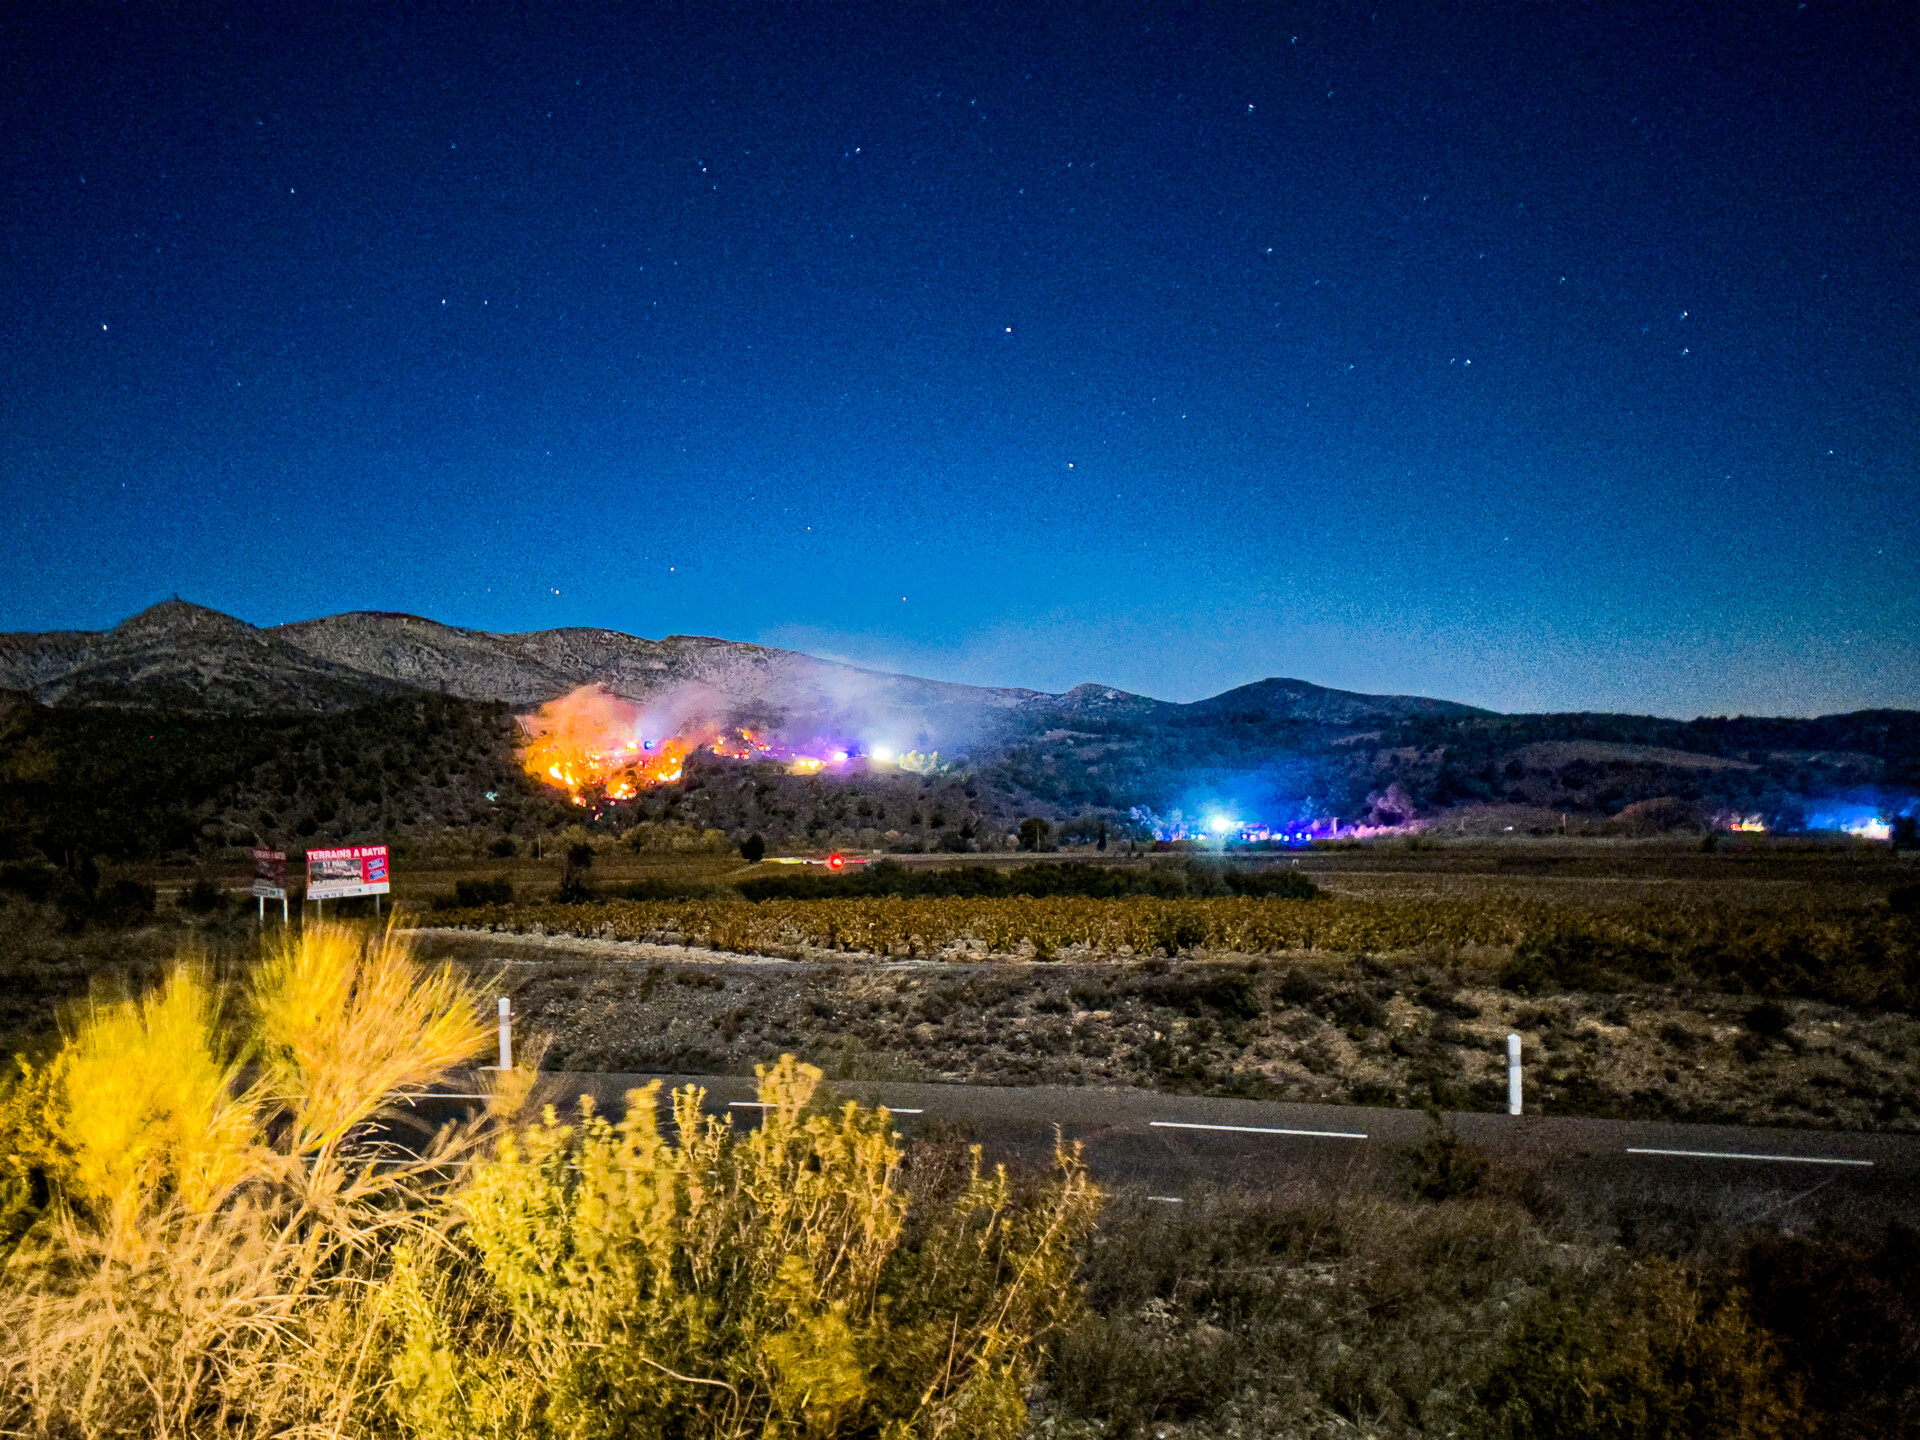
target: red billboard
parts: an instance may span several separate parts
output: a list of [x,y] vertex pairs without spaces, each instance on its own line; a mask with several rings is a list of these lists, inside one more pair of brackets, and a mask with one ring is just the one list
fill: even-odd
[[262,899],[286,899],[286,854],[282,851],[256,847],[252,853],[255,868],[251,894]]
[[307,898],[315,900],[390,893],[388,846],[374,846],[310,849],[307,853]]

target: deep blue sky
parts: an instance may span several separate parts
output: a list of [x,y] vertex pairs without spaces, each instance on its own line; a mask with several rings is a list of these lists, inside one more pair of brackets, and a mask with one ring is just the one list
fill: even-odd
[[106,626],[173,592],[264,624],[354,608],[400,609],[489,630],[584,624],[753,639],[951,679],[1061,689],[1087,679],[1184,700],[1273,674],[1515,708],[1804,713],[1919,702],[1920,45],[1900,6],[1845,6],[1809,5],[600,5],[157,5],[9,7],[0,24],[0,630]]

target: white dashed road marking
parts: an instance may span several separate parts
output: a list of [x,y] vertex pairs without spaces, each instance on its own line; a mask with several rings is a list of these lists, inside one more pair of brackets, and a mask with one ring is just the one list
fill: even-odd
[[1150,1127],[1269,1135],[1366,1140],[1369,1136],[1365,1133],[1211,1124],[1184,1122],[1150,1121]]
[[[883,1104],[877,1108],[885,1108],[893,1115],[916,1115],[924,1113],[924,1109],[887,1106]],[[772,1108],[765,1102],[730,1101],[728,1105],[732,1108]]]
[[1861,1167],[1871,1168],[1875,1162],[1848,1158],[1728,1152],[1717,1152],[1671,1149],[1628,1147],[1624,1153],[1633,1154],[1712,1159]]

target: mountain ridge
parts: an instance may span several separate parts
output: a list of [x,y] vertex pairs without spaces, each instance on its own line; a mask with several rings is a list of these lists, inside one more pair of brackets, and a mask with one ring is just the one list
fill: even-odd
[[974,686],[855,666],[773,647],[706,636],[672,635],[656,640],[593,626],[499,633],[460,627],[404,612],[354,611],[264,627],[177,598],[160,602],[106,630],[0,633],[0,685],[53,706],[165,708],[222,713],[325,713],[409,693],[443,694],[528,708],[591,683],[641,705],[679,694],[733,714],[776,713],[829,728],[853,710],[894,723],[912,721],[913,742],[963,744],[988,737],[1031,711],[1137,718],[1244,713],[1262,718],[1340,724],[1417,716],[1490,714],[1472,707],[1427,697],[1365,695],[1275,676],[1185,705],[1090,682],[1058,694],[1019,687]]
[[1391,829],[1433,823],[1475,833],[1567,834],[1569,822],[1620,834],[1760,816],[1770,829],[1825,828],[1920,807],[1920,712],[1874,711],[1814,718],[1671,719],[1594,713],[1507,715],[1422,696],[1369,696],[1275,676],[1182,705],[1091,682],[1061,693],[969,686],[863,669],[787,650],[702,636],[639,637],[587,626],[498,635],[395,612],[353,612],[265,628],[173,599],[104,630],[0,634],[0,853],[66,853],[81,838],[103,852],[181,851],[237,834],[356,843],[382,835],[465,829],[532,834],[563,822],[574,808],[523,770],[512,713],[593,683],[640,705],[650,735],[701,716],[762,729],[793,753],[940,751],[933,767],[824,775],[695,754],[681,782],[640,793],[605,822],[670,824],[843,844],[980,849],[1035,816],[1082,838],[1116,834],[1177,839],[1219,815],[1270,824],[1328,820]]

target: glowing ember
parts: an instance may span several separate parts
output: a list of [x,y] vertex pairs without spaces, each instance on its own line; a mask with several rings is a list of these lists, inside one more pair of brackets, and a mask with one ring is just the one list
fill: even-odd
[[755,759],[770,755],[774,748],[764,736],[751,729],[741,727],[715,738],[709,747],[714,754],[733,759]]
[[592,684],[541,706],[534,714],[517,718],[526,739],[519,753],[528,774],[566,791],[575,805],[588,805],[588,791],[599,791],[612,800],[632,799],[640,789],[679,780],[686,755],[705,739],[704,735],[677,734],[656,739],[642,735],[642,710]]
[[712,719],[689,717],[688,709],[669,698],[643,709],[594,685],[588,685],[518,718],[524,739],[518,755],[529,775],[565,791],[575,804],[585,807],[607,800],[631,800],[645,788],[679,781],[688,755],[700,749],[737,761],[771,761],[786,765],[790,773],[808,775],[853,764],[858,757],[855,744],[815,737],[806,742],[807,754],[765,731],[739,726],[724,729]]

